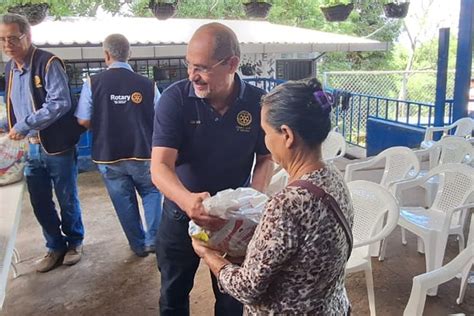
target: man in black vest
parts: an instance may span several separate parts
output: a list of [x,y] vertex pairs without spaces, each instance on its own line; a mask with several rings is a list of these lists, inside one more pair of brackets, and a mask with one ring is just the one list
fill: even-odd
[[[150,173],[151,143],[153,128],[154,107],[157,103],[160,95],[154,83],[145,77],[135,73],[127,62],[130,54],[130,46],[128,41],[122,34],[112,34],[105,39],[103,44],[105,59],[108,70],[92,77],[84,83],[76,114],[79,124],[91,129],[92,133],[92,159],[98,166],[121,224],[131,248],[137,256],[143,257],[154,251],[155,238],[159,221],[161,216],[161,194],[152,183]],[[136,190],[142,199],[147,230],[144,230],[136,197]]]
[[[0,17],[0,44],[5,54],[12,59],[6,64],[6,97],[9,137],[14,140],[28,138],[30,145],[25,173],[33,211],[42,228],[48,250],[47,255],[38,263],[37,272],[46,272],[61,264],[72,265],[81,260],[84,231],[77,191],[77,158],[76,147],[80,134],[84,129],[78,125],[74,118],[74,111],[64,65],[59,58],[48,52],[37,48],[32,45],[30,26],[24,17],[14,14],[7,14]],[[52,197],[53,188],[60,206],[60,217],[56,210]]]

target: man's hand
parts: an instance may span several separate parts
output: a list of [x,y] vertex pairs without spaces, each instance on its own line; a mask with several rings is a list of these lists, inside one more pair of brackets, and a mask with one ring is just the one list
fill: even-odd
[[19,133],[13,128],[11,128],[8,134],[8,137],[13,140],[20,140],[26,137],[24,136],[26,135],[23,135]]
[[198,225],[210,231],[216,231],[220,229],[225,225],[227,221],[214,216],[208,215],[202,203],[204,199],[208,198],[210,195],[206,192],[202,192],[200,193],[191,193],[190,196],[186,199],[185,206],[183,209],[191,220],[192,220]]

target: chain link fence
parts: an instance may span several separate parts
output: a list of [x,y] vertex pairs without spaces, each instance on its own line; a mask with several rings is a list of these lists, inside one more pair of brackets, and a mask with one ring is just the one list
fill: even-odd
[[[408,72],[402,71],[345,71],[343,72],[325,72],[323,75],[323,82],[325,87],[349,91],[355,93],[394,99],[421,102],[434,103],[436,91],[436,71],[412,71]],[[454,85],[455,70],[448,71],[446,99],[453,99]]]
[[[398,71],[351,71],[349,72],[325,72],[323,78],[325,88],[342,90],[351,92],[353,96],[348,111],[342,111],[338,108],[333,113],[332,122],[344,136],[348,142],[362,147],[366,147],[366,124],[368,116],[380,117],[387,120],[415,126],[425,127],[433,125],[434,105],[436,93],[436,71],[414,71],[410,72]],[[451,70],[448,74],[446,97],[447,100],[453,99],[455,71]],[[449,104],[447,104],[447,114],[449,119],[450,113]]]

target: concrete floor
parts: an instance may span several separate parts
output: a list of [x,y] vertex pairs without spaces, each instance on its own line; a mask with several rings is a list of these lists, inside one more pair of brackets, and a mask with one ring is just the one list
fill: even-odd
[[[26,195],[16,246],[20,253],[22,260],[18,267],[21,275],[15,279],[10,278],[7,287],[5,303],[0,315],[138,315],[157,315],[160,283],[155,257],[138,258],[130,251],[100,177],[97,172],[88,172],[79,175],[80,197],[82,204],[86,235],[83,260],[73,267],[62,266],[46,274],[42,274],[34,272],[34,263],[44,254],[43,241],[39,226],[34,217]],[[401,315],[409,296],[412,284],[412,277],[425,271],[424,257],[415,251],[415,238],[409,234],[408,246],[404,247],[400,242],[400,234],[397,229],[390,237],[386,260],[382,263],[374,259],[373,263],[377,314],[382,315]],[[455,302],[459,289],[459,280],[455,279],[441,286],[437,297],[427,297],[425,315],[445,315],[459,313],[474,315],[474,290],[471,285],[467,291],[464,304],[458,306]],[[213,315],[213,296],[207,267],[203,263],[199,269],[191,296],[191,307],[192,315]],[[354,315],[368,315],[367,295],[363,272],[348,276],[346,285],[352,302]],[[450,239],[446,256],[446,262],[457,254],[457,244]]]

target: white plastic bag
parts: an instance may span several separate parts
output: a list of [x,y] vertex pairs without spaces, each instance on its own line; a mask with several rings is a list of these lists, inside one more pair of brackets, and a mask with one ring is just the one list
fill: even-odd
[[7,134],[3,134],[5,135],[0,136],[0,186],[6,185],[20,181],[23,177],[23,172],[25,164],[26,156],[27,152],[28,144],[26,140],[16,141],[8,138]]
[[218,231],[214,232],[210,232],[200,227],[192,221],[190,221],[188,231],[191,237],[205,241],[212,248],[225,252],[230,256],[235,257],[241,257],[245,255],[248,244],[250,241],[264,209],[265,204],[268,198],[265,194],[259,192],[251,188],[239,188],[235,190],[229,189],[220,192],[202,202],[207,212],[211,215],[229,220],[225,226]]
[[287,186],[289,178],[289,174],[283,168],[276,173],[272,176],[272,177],[265,193],[269,196],[272,196],[277,193],[284,189]]

